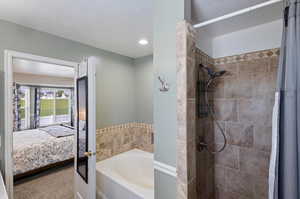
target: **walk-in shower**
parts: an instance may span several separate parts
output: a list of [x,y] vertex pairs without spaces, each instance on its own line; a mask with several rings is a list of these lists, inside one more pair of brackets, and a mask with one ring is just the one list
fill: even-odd
[[[215,150],[210,148],[208,143],[203,139],[199,142],[197,147],[199,151],[201,151],[205,149],[211,153],[218,153],[223,151],[226,147],[227,143],[227,139],[225,134],[225,130],[221,125],[216,119],[215,113],[213,108],[209,100],[209,93],[211,84],[218,78],[224,75],[226,72],[225,70],[219,71],[214,71],[210,68],[205,66],[201,64],[200,63],[199,68],[203,70],[207,73],[208,77],[209,78],[205,81],[201,83],[199,79],[198,80],[198,85],[203,85],[202,87],[202,91],[204,93],[205,108],[207,109],[207,116],[211,118],[213,122],[215,122],[224,140],[224,142],[221,148]],[[201,92],[201,91],[199,91],[199,87],[197,92]]]

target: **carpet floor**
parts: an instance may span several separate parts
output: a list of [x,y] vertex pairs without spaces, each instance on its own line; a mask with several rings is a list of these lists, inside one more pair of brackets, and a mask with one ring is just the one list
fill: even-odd
[[14,199],[73,199],[74,197],[73,191],[74,179],[74,166],[70,166],[52,170],[48,171],[37,176],[32,177],[21,181],[16,183],[14,187]]

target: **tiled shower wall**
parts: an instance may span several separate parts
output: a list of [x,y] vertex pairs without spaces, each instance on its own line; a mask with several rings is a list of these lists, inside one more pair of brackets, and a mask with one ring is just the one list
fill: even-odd
[[182,21],[177,26],[176,40],[177,68],[177,140],[177,199],[197,199],[196,187],[197,183],[196,172],[196,166],[195,162],[196,158],[196,149],[195,151],[196,142],[195,138],[196,134],[196,87],[195,76],[196,78],[195,69],[196,56],[195,49],[195,32],[191,25],[184,21]]
[[[196,166],[197,170],[196,174],[197,178],[197,192],[198,198],[214,199],[215,193],[215,183],[214,178],[215,180],[214,165],[214,158],[212,154],[205,150],[203,150],[200,154],[197,150],[196,162]],[[212,130],[212,124],[211,119],[207,117],[207,109],[205,106],[205,100],[203,90],[199,92],[197,89],[197,103],[196,110],[197,114],[196,125],[196,143],[198,143],[205,138],[205,140],[211,142],[214,134]],[[214,59],[213,59],[199,50],[197,48],[196,53],[196,71],[195,69],[196,77],[196,82],[200,80],[204,82],[207,80],[207,76],[206,72],[199,67],[200,64],[207,67],[213,67],[214,63]],[[203,116],[199,117],[200,113]]]
[[111,157],[116,155],[136,148],[142,150],[153,153],[153,129],[151,124],[141,123],[126,123],[128,124],[115,125],[107,128],[97,129],[96,134],[96,142],[97,158],[97,162]]
[[[277,72],[279,49],[272,49],[263,51],[228,57],[220,58],[213,60],[198,50],[197,53],[197,65],[202,62],[204,65],[212,67],[216,70],[225,70],[228,72],[223,77],[217,80],[210,91],[210,101],[213,105],[217,120],[225,130],[228,141],[228,145],[224,151],[215,155],[210,154],[206,151],[198,152],[197,157],[197,188],[199,198],[218,199],[227,199],[231,198],[248,199],[267,199],[267,187],[269,160],[271,145],[271,123]],[[211,149],[219,148],[222,144],[223,140],[218,129],[209,117],[197,118],[197,141],[204,138],[210,145]],[[203,80],[206,76],[200,71],[199,78]]]

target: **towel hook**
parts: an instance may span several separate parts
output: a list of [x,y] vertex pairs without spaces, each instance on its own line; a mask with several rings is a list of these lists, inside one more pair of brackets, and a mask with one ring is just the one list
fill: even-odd
[[158,80],[160,81],[161,85],[162,86],[158,89],[162,92],[165,92],[169,91],[169,85],[166,81],[165,79],[160,76],[158,76]]

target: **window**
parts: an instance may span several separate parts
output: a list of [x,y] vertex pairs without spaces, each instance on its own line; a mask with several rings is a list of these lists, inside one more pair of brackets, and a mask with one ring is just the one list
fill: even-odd
[[67,89],[47,88],[41,88],[40,93],[41,93],[40,100],[40,126],[45,126],[53,124],[63,123],[67,123],[71,122],[71,89]]
[[[31,86],[27,86],[21,85],[18,89],[18,107],[16,110],[20,120],[18,122],[18,130],[23,130],[33,128],[40,126],[46,126],[54,124],[68,123],[72,125],[72,100],[72,88],[51,88]],[[40,95],[36,95],[39,91]]]
[[70,90],[62,89],[58,89],[56,90],[55,99],[55,112],[56,118],[55,116],[56,122],[70,122],[71,120],[71,109],[70,96],[71,94]]
[[21,130],[30,128],[30,88],[28,87],[22,86],[19,88],[18,95],[19,93],[20,105],[19,111],[21,122]]

